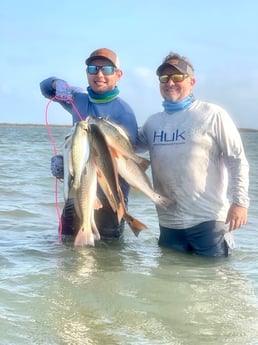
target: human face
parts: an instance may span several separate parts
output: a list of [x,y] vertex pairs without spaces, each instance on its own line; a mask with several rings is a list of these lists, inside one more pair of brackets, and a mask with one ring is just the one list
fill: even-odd
[[[195,79],[193,77],[189,76],[182,81],[180,82],[173,82],[171,78],[169,79],[167,83],[160,83],[160,90],[161,94],[164,99],[165,100],[174,102],[178,102],[182,100],[186,97],[190,95],[192,92],[193,87],[195,83]],[[181,74],[178,70],[171,66],[172,67],[167,67],[163,69],[161,75]]]
[[[118,81],[121,79],[122,75],[122,71],[120,70],[115,70],[113,74],[109,75],[104,75],[102,71],[98,69],[98,74],[94,75],[89,74],[86,69],[87,77],[89,85],[94,92],[98,94],[102,94],[106,92],[110,91],[114,89]],[[97,58],[99,59],[94,59],[90,64],[90,65],[103,66],[108,66],[113,65],[107,59]]]

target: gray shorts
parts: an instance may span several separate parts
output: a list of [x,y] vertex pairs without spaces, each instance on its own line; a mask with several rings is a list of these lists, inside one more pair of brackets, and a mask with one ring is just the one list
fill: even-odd
[[180,251],[198,254],[199,255],[216,257],[221,256],[227,257],[229,254],[229,249],[227,244],[224,238],[225,233],[228,231],[228,226],[224,222],[216,221],[207,221],[194,226],[189,228],[183,229],[177,229],[167,228],[160,225],[160,233],[159,242],[158,242],[161,247],[168,247]]

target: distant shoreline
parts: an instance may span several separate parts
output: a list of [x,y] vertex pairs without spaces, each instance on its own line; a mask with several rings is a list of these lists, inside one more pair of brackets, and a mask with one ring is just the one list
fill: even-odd
[[258,132],[258,129],[244,128],[239,128],[237,129],[241,132]]
[[[47,125],[45,124],[40,124],[24,123],[0,123],[0,126],[4,127],[5,125],[5,127],[12,126],[19,126],[23,127],[27,126],[28,128],[28,126],[33,127],[44,127]],[[49,126],[54,127],[71,127],[71,125],[59,124],[51,124],[50,122]]]
[[[45,124],[41,124],[23,123],[8,123],[2,122],[4,123],[0,123],[0,126],[6,126],[4,127],[11,126],[21,126],[26,127],[24,126],[38,127],[42,127],[46,126]],[[237,129],[241,132],[258,132],[258,129],[248,128],[239,128]],[[52,127],[71,127],[71,125],[59,124],[48,124]]]

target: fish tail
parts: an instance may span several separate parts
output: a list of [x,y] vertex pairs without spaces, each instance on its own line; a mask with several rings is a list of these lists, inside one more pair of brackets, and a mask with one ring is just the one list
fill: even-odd
[[139,161],[139,167],[145,171],[147,170],[150,165],[150,160],[146,158],[138,156],[140,160]]
[[85,231],[85,229],[84,228],[80,228],[78,232],[74,241],[74,246],[93,246],[94,248],[95,244],[94,236],[92,232],[93,231]]
[[127,213],[124,214],[124,219],[126,220],[127,224],[128,224],[135,235],[137,237],[142,230],[147,229],[147,226],[143,223],[134,217]]

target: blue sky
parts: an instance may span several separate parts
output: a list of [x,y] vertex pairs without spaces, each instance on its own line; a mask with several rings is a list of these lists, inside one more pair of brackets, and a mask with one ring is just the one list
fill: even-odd
[[[258,128],[258,24],[257,20],[258,6],[256,1],[219,0],[215,1],[196,0],[192,1],[157,0],[143,1],[138,0],[80,1],[16,1],[11,0],[1,3],[0,22],[0,33],[1,45],[0,64],[1,68],[0,89],[1,104],[0,122],[44,124],[47,101],[40,93],[39,84],[41,80],[53,75],[66,80],[73,86],[87,87],[84,59],[94,50],[101,47],[111,48],[118,53],[122,69],[124,73],[123,78],[119,83],[120,95],[133,107],[140,126],[149,115],[162,109],[162,102],[155,70],[169,51],[175,51],[188,57],[195,67],[196,84],[194,94],[200,99],[219,104],[227,109],[238,127]],[[48,122],[55,124],[71,124],[71,116],[56,104],[51,104],[48,110]]]

